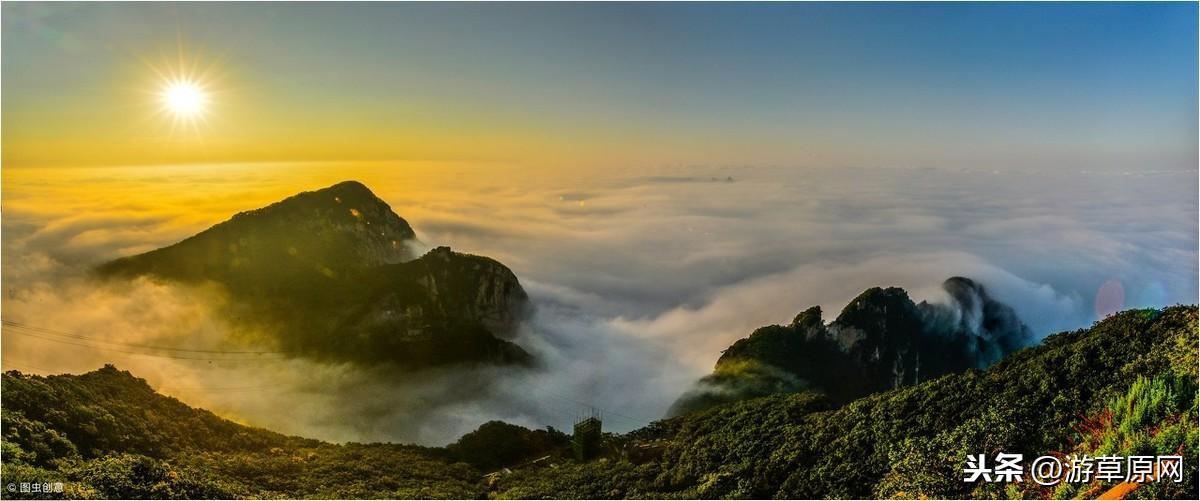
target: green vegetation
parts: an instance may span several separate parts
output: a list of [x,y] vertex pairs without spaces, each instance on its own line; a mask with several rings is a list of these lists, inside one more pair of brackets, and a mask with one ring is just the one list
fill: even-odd
[[[1098,412],[1079,421],[1073,427],[1077,433],[1076,441],[1069,454],[1093,456],[1180,455],[1191,459],[1190,480],[1194,488],[1197,451],[1200,435],[1197,428],[1197,381],[1195,377],[1171,372],[1150,377],[1138,376],[1127,392],[1111,399],[1107,405]],[[1194,497],[1195,491],[1174,483],[1150,482],[1134,491],[1132,497],[1142,499],[1185,498]],[[1086,484],[1064,484],[1057,486],[1052,492],[1053,498],[1094,497],[1104,485],[1098,483]],[[1032,486],[1023,486],[1032,491]]]
[[470,464],[484,471],[493,471],[505,467],[515,466],[552,454],[561,456],[570,445],[570,436],[553,428],[542,430],[531,430],[518,426],[498,421],[491,421],[482,425],[476,430],[465,435],[455,442],[446,447],[450,457]]
[[[1027,457],[1074,454],[1176,454],[1184,456],[1184,482],[1150,482],[1135,488],[1131,498],[1197,498],[1197,308],[1177,306],[1160,310],[1133,310],[1109,317],[1090,328],[1051,336],[1038,347],[1022,350],[984,371],[976,369],[869,396],[837,407],[824,395],[803,392],[774,395],[731,403],[663,421],[622,436],[605,435],[600,459],[587,462],[571,461],[565,435],[553,430],[533,431],[502,423],[489,423],[444,449],[382,444],[327,444],[238,425],[153,392],[144,382],[111,367],[83,375],[42,377],[8,373],[3,377],[3,482],[65,482],[67,497],[176,498],[188,497],[341,498],[401,497],[588,498],[648,497],[652,498],[1095,497],[1114,485],[1099,482],[1042,487],[1031,482],[1004,484],[961,482],[967,454],[1021,453]],[[513,470],[484,479],[499,466]],[[551,461],[531,461],[549,455]]]
[[44,497],[95,498],[219,498],[247,497],[388,498],[467,498],[483,496],[479,470],[450,458],[445,452],[421,447],[384,444],[333,444],[293,437],[239,425],[154,392],[144,381],[108,365],[103,369],[77,376],[29,376],[14,372],[3,375],[3,468],[0,483],[64,482],[64,494]]
[[[1195,498],[1197,482],[1196,382],[1197,308],[1173,307],[1164,310],[1129,311],[1107,318],[1089,329],[1052,335],[1039,346],[1017,352],[986,371],[974,370],[866,397],[832,410],[822,397],[810,394],[783,394],[739,402],[672,419],[657,427],[656,437],[672,444],[659,460],[636,465],[625,459],[562,466],[551,475],[540,471],[518,472],[500,481],[495,496],[515,498],[665,497],[692,498],[1049,497],[1053,492],[1038,490],[1036,485],[972,484],[961,481],[966,454],[1022,453],[1028,458],[1079,448],[1096,451],[1106,442],[1121,451],[1176,451],[1185,456],[1184,482],[1149,484],[1133,491],[1133,496]],[[1080,442],[1079,418],[1108,411],[1115,417],[1098,442]],[[1109,485],[1082,486],[1097,491]]]

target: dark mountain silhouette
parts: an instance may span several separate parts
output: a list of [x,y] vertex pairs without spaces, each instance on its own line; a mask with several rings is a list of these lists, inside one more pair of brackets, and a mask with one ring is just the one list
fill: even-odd
[[411,248],[416,236],[410,225],[360,182],[347,181],[320,190],[301,193],[263,208],[243,212],[198,234],[170,246],[103,264],[99,269],[102,274],[129,276],[147,274],[183,281],[216,281],[239,293],[271,294],[290,291],[292,287],[326,283],[328,279],[342,277],[380,265],[398,263],[415,258]]
[[810,390],[822,393],[835,402],[843,403],[876,392],[916,384],[945,374],[984,367],[1032,341],[1032,334],[1011,308],[991,299],[981,285],[967,278],[953,277],[942,284],[952,300],[948,305],[923,302],[916,305],[902,288],[870,288],[849,303],[832,323],[824,324],[820,307],[812,307],[796,316],[791,324],[767,326],[734,343],[721,355],[712,374],[702,379],[672,406],[671,415],[695,411],[721,403],[779,393]]
[[186,283],[216,283],[234,299],[226,307],[227,319],[266,334],[282,350],[313,358],[368,363],[393,363],[410,369],[455,363],[529,363],[530,357],[522,348],[502,338],[512,335],[527,303],[527,296],[515,275],[501,263],[484,257],[461,254],[442,246],[419,257],[414,255],[415,234],[410,226],[360,182],[348,181],[320,190],[302,193],[261,209],[244,212],[203,232],[168,247],[106,263],[96,271],[109,279],[145,276]]

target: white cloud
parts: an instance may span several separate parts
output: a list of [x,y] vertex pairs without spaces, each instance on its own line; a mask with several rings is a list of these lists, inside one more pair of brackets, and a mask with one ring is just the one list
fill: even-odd
[[[1099,285],[1114,279],[1123,284],[1128,307],[1197,302],[1196,170],[1140,176],[1027,172],[1001,175],[931,169],[660,168],[588,172],[463,169],[451,178],[436,167],[377,165],[256,167],[252,177],[230,168],[244,183],[228,184],[221,168],[208,166],[194,176],[181,168],[168,177],[138,168],[90,177],[85,170],[32,184],[7,179],[4,188],[4,317],[144,342],[218,347],[232,334],[203,319],[212,296],[145,283],[120,291],[100,290],[77,278],[82,270],[105,259],[170,243],[240,211],[345,179],[361,179],[415,227],[422,242],[493,257],[515,269],[539,308],[517,341],[539,355],[544,365],[532,374],[490,369],[427,373],[417,378],[391,372],[299,361],[220,370],[115,353],[64,351],[5,335],[5,355],[37,366],[81,371],[111,360],[190,402],[260,426],[336,440],[397,440],[441,444],[491,418],[526,424],[566,426],[590,404],[611,411],[613,428],[630,429],[641,419],[658,417],[696,377],[709,371],[723,348],[761,325],[786,322],[809,305],[821,305],[830,321],[851,298],[871,286],[901,286],[917,300],[939,298],[941,281],[956,274],[982,281],[997,300],[1010,304],[1038,335],[1085,326],[1096,318],[1093,301]],[[204,391],[225,386],[270,390]],[[281,415],[284,404],[302,411]],[[78,195],[86,177],[87,196]]]

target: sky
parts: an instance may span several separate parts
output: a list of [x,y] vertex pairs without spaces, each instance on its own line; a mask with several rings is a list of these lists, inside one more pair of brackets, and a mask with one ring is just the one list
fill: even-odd
[[[37,373],[84,372],[112,362],[169,395],[243,423],[326,440],[393,441],[443,445],[490,419],[565,429],[591,406],[606,412],[606,428],[625,432],[656,418],[714,364],[723,349],[760,326],[786,322],[808,306],[821,305],[828,322],[857,294],[872,286],[903,286],[915,300],[945,300],[938,284],[955,274],[973,278],[1016,311],[1039,337],[1087,326],[1118,309],[1198,302],[1197,35],[1196,4],[315,4],[3,4],[2,39],[2,311],[4,319],[129,344],[213,349],[237,335],[212,312],[223,298],[210,290],[148,282],[97,285],[86,272],[100,262],[169,245],[244,211],[348,179],[361,180],[413,226],[422,244],[489,256],[513,268],[536,307],[515,341],[545,363],[533,373],[480,368],[409,374],[299,359],[270,364],[192,363],[54,343],[5,328],[2,366]],[[181,63],[210,95],[203,121],[181,122],[161,109],[162,75],[178,73]]]
[[[1189,167],[1196,158],[1196,4],[1170,4],[441,4],[14,4],[3,7],[5,166],[249,161],[330,160],[480,161],[595,168],[623,165],[701,164],[983,166],[990,168],[1136,168],[1143,161]],[[213,97],[208,120],[195,130],[172,130],[157,112],[158,72],[171,72],[180,62],[205,74]]]

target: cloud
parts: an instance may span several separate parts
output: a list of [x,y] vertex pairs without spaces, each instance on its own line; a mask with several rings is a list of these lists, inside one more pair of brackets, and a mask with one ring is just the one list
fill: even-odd
[[988,285],[993,297],[1016,300],[1012,303],[1039,313],[1041,332],[1048,332],[1056,325],[1075,325],[1084,320],[1075,313],[1083,308],[1077,299],[1067,297],[1047,286],[1025,281],[991,265],[973,255],[955,252],[937,252],[923,255],[877,256],[862,262],[849,263],[827,260],[802,265],[783,273],[775,274],[720,289],[713,294],[714,299],[699,308],[679,307],[653,317],[638,319],[618,319],[614,322],[623,330],[661,340],[670,340],[681,348],[675,353],[693,367],[709,369],[722,349],[763,325],[787,323],[798,313],[810,306],[821,306],[823,311],[838,312],[852,299],[865,289],[876,286],[897,286],[908,290],[915,301],[927,300],[943,302],[942,282],[947,278],[946,269],[959,270],[959,275],[977,278]]
[[523,325],[520,337],[539,360],[538,368],[484,366],[443,368],[410,373],[390,366],[365,367],[342,363],[324,363],[283,356],[258,343],[262,338],[220,318],[224,293],[210,288],[159,283],[145,279],[124,283],[76,278],[37,282],[16,291],[4,301],[5,334],[3,338],[4,368],[40,373],[86,372],[110,362],[145,379],[160,392],[234,420],[282,432],[339,441],[391,441],[443,446],[488,420],[499,419],[536,428],[552,425],[565,429],[591,406],[607,411],[610,429],[633,429],[659,417],[663,399],[669,399],[687,372],[673,370],[671,353],[651,340],[638,339],[606,325],[604,321],[545,304]]
[[230,331],[208,318],[219,294],[140,283],[123,290],[101,290],[78,276],[90,266],[113,257],[169,244],[247,209],[346,179],[361,179],[414,227],[423,243],[494,257],[515,270],[538,308],[516,340],[546,363],[532,373],[482,369],[429,372],[418,376],[290,360],[250,367],[238,362],[198,363],[67,347],[5,334],[5,358],[53,370],[87,371],[108,360],[130,370],[185,401],[258,426],[334,440],[392,440],[442,444],[489,419],[564,427],[591,405],[612,414],[605,427],[627,430],[660,415],[695,379],[709,372],[723,348],[762,325],[785,322],[810,305],[837,312],[856,294],[871,286],[901,286],[917,300],[940,298],[942,280],[957,274],[981,281],[996,300],[1011,305],[1037,336],[1085,326],[1097,318],[1096,293],[1112,280],[1122,284],[1125,308],[1197,301],[1197,173],[1193,170],[1126,176],[1100,172],[1022,172],[999,174],[947,169],[676,167],[574,171],[458,167],[452,177],[443,166],[398,164],[266,165],[6,172],[3,253],[4,317],[134,343],[175,343],[184,347],[234,346],[251,336]]

